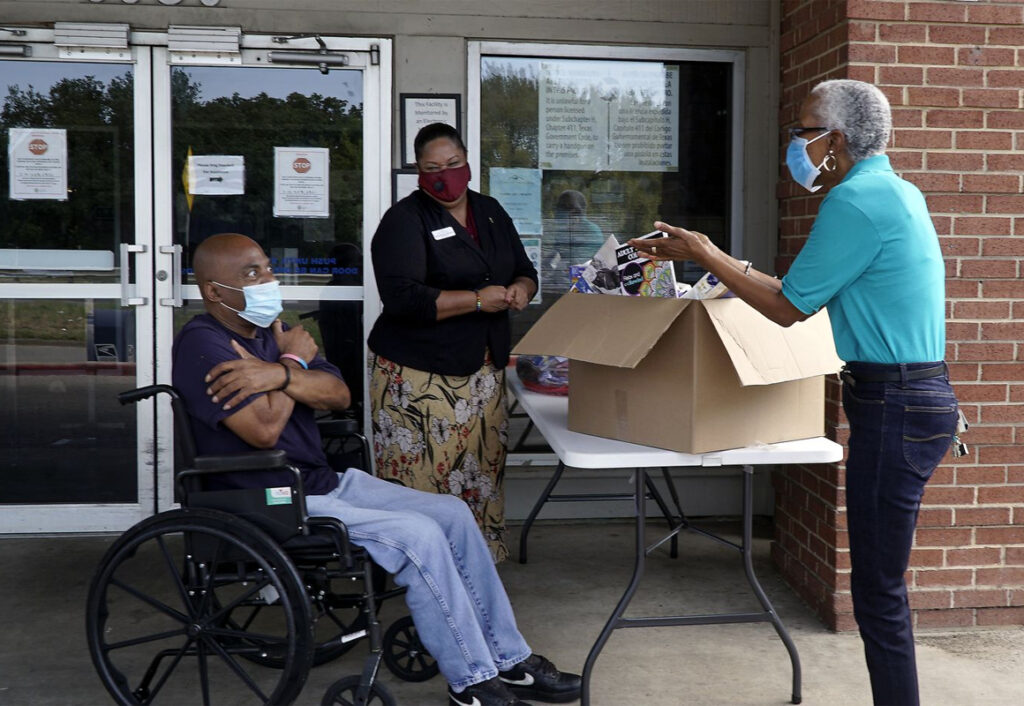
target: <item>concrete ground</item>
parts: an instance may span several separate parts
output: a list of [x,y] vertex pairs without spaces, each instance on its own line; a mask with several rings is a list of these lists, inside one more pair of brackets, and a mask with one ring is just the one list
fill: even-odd
[[[90,705],[111,703],[91,664],[84,635],[84,605],[90,577],[112,539],[108,537],[0,539],[2,618],[0,645],[0,704],[13,706]],[[597,663],[592,686],[593,706],[780,705],[790,702],[790,667],[786,652],[769,624],[630,629],[614,633]],[[524,633],[533,648],[567,670],[580,670],[591,646],[629,579],[632,557],[632,528],[622,522],[538,524],[531,534],[530,564],[504,563],[500,568]],[[1024,703],[1024,629],[919,632],[918,661],[924,706],[1017,706]],[[679,560],[669,558],[666,547],[655,550],[629,616],[758,609],[754,597],[747,591],[737,553],[694,535],[685,535]],[[768,540],[757,539],[755,564],[765,589],[797,644],[803,663],[804,705],[867,706],[871,699],[858,635],[829,633],[781,581],[768,560]],[[359,645],[341,659],[314,669],[297,704],[318,704],[326,688],[338,677],[357,672],[366,651]],[[380,676],[402,706],[445,706],[444,684],[440,676],[421,684],[401,682],[383,669]],[[403,612],[400,600],[385,606],[384,623]]]

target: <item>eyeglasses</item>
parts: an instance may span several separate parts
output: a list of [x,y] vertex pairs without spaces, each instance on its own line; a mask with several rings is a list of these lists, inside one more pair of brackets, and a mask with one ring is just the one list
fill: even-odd
[[806,127],[802,126],[788,128],[788,131],[790,139],[801,137],[803,132],[815,130],[829,130],[830,128],[823,126]]

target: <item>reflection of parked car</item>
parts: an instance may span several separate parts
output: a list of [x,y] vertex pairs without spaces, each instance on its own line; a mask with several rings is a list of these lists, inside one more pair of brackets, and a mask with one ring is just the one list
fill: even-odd
[[135,362],[135,308],[124,309],[98,309],[87,315],[87,360],[105,362]]

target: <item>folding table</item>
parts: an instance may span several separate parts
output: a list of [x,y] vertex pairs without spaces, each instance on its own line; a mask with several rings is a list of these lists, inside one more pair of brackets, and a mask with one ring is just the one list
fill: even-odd
[[[634,476],[630,494],[635,510],[635,561],[630,582],[589,653],[583,671],[582,706],[590,705],[590,680],[596,660],[614,629],[757,622],[770,622],[788,651],[792,666],[792,704],[801,703],[801,668],[797,649],[762,588],[754,572],[751,555],[753,502],[752,495],[754,465],[830,463],[842,459],[842,446],[822,437],[700,454],[687,454],[574,432],[568,429],[568,402],[566,398],[541,394],[525,389],[513,368],[507,368],[507,382],[510,390],[559,459],[556,472],[534,506],[522,530],[520,545],[521,560],[525,560],[526,540],[533,521],[544,504],[550,500],[585,498],[581,496],[554,496],[552,492],[565,467],[592,469],[634,468]],[[688,615],[659,617],[623,617],[644,572],[646,556],[670,538],[674,539],[682,530],[690,530],[732,547],[740,552],[747,581],[762,607],[762,612]],[[651,487],[647,471],[652,468],[737,466],[741,468],[743,483],[742,539],[739,545],[690,524],[680,509],[673,485],[669,485],[680,513],[678,522],[666,536],[648,547],[645,537],[647,488]]]

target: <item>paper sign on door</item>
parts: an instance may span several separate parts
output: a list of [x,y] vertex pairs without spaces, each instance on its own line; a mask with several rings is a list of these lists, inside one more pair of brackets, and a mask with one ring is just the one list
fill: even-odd
[[240,155],[194,155],[188,157],[188,169],[189,193],[196,195],[239,195],[245,193],[245,178],[244,157]]

